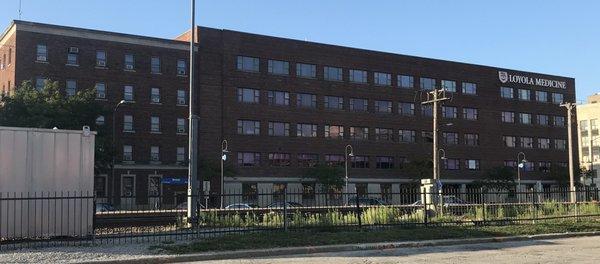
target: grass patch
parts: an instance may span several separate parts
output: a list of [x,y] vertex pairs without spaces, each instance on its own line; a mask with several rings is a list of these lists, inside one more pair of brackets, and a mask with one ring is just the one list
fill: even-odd
[[438,226],[426,227],[418,226],[355,230],[325,231],[308,230],[284,232],[280,231],[260,232],[227,235],[219,237],[183,244],[153,246],[151,250],[157,250],[173,254],[180,254],[211,251],[221,251],[302,246],[313,246],[343,244],[400,241],[413,241],[437,239],[491,237],[570,232],[600,231],[600,219],[586,219],[579,222],[571,220],[561,220],[547,221],[536,224],[500,226],[484,226],[480,227],[470,226]]

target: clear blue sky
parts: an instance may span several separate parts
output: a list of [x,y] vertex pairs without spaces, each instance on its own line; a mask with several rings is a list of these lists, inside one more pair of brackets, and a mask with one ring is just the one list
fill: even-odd
[[[199,25],[355,47],[434,58],[458,61],[566,76],[576,78],[578,99],[583,100],[588,95],[600,91],[600,1],[515,0],[489,1],[476,0],[468,1],[435,1],[419,0],[412,1],[390,0],[386,1],[320,0],[283,1],[279,0],[197,0],[197,21]],[[188,28],[189,0],[22,0],[22,20],[50,23],[167,38],[174,37]],[[18,0],[1,0],[0,22],[4,28],[18,16]]]

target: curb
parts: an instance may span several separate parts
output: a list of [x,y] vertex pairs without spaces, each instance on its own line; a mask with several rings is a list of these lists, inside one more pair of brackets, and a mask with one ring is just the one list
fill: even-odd
[[350,244],[319,246],[299,247],[278,248],[254,250],[245,250],[221,252],[215,252],[199,253],[179,255],[169,255],[127,260],[117,260],[103,261],[83,262],[88,263],[102,264],[107,263],[129,263],[133,264],[142,263],[166,263],[217,260],[268,257],[291,255],[325,253],[351,251],[377,250],[403,248],[408,248],[436,246],[463,245],[472,244],[502,242],[567,238],[591,236],[600,236],[600,231],[594,231],[592,232],[560,233],[533,235],[528,235],[505,237],[472,238],[466,239],[450,239],[396,242],[388,242],[361,244]]

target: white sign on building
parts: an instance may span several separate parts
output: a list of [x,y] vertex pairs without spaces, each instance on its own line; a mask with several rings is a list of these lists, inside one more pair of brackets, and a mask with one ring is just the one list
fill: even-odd
[[505,71],[498,71],[498,75],[499,79],[502,83],[516,83],[530,85],[534,85],[546,87],[555,88],[566,89],[566,81],[560,81],[542,78],[534,78],[526,76],[520,75],[511,74]]

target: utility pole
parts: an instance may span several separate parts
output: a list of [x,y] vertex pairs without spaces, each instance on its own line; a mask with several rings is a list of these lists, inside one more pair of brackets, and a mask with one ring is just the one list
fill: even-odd
[[570,184],[569,188],[570,192],[570,203],[576,203],[576,197],[574,181],[574,168],[573,153],[572,130],[572,110],[575,109],[576,105],[575,103],[564,103],[559,106],[564,107],[567,109],[568,137],[568,141],[569,163],[569,176]]
[[438,173],[439,162],[438,157],[438,113],[438,103],[450,99],[445,96],[445,89],[435,89],[427,93],[427,100],[421,103],[423,105],[432,104],[433,124],[433,180],[439,180]]
[[197,134],[198,136],[197,127],[198,117],[194,114],[195,109],[194,80],[194,64],[195,58],[194,54],[195,42],[195,0],[191,0],[191,22],[190,37],[189,70],[189,121],[188,158],[188,189],[187,193],[188,197],[187,202],[187,217],[188,221],[195,221],[197,218],[197,212],[196,208],[199,192],[198,193],[199,185],[197,174]]

